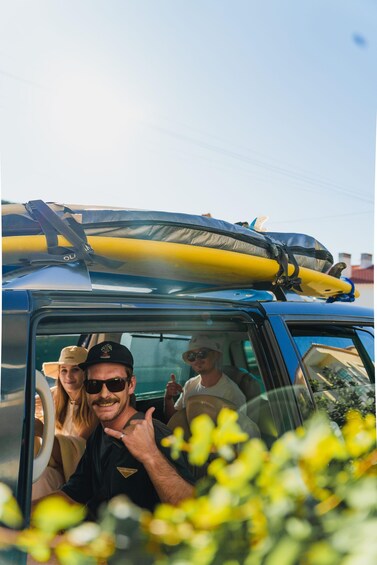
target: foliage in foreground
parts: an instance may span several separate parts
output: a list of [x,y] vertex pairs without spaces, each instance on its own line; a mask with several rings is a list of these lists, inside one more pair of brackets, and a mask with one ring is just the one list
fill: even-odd
[[[193,421],[191,441],[186,445],[179,429],[168,440],[174,453],[186,450],[192,464],[201,465],[211,458],[208,468],[208,477],[199,483],[196,498],[183,502],[178,508],[162,503],[153,515],[130,504],[125,497],[117,497],[107,505],[98,524],[82,522],[83,509],[80,505],[70,506],[61,499],[51,497],[39,504],[32,516],[31,527],[25,530],[0,529],[0,542],[32,554],[35,560],[48,562],[53,552],[62,565],[122,564],[231,565],[374,565],[377,561],[377,461],[375,417],[370,414],[364,417],[358,412],[350,412],[341,433],[334,431],[326,416],[318,414],[303,428],[288,433],[274,443],[269,452],[260,440],[248,440],[238,426],[236,413],[223,408],[216,427],[205,414]],[[18,528],[23,520],[8,488],[0,484],[0,519],[11,528]],[[64,528],[65,534],[57,535]]]

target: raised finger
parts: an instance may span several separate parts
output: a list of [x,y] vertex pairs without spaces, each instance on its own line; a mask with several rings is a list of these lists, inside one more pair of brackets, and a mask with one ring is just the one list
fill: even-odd
[[155,407],[153,406],[146,411],[145,416],[145,420],[150,424],[152,424],[152,417],[154,410],[155,412]]

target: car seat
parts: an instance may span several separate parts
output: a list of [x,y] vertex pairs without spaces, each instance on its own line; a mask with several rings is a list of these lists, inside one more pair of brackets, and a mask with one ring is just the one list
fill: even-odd
[[249,418],[257,425],[259,430],[261,438],[269,448],[279,435],[274,416],[271,411],[270,399],[264,390],[263,383],[256,376],[242,368],[230,365],[223,366],[223,372],[236,383],[244,394],[247,402],[246,413]]
[[257,379],[250,372],[232,365],[225,365],[222,369],[225,374],[233,381],[235,382],[246,397],[247,407],[247,414],[253,421],[257,421],[259,416],[259,402],[255,400],[259,398],[262,392],[261,387]]

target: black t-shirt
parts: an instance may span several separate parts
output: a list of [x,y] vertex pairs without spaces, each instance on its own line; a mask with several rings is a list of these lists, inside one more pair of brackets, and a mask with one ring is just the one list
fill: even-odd
[[[109,500],[119,494],[125,494],[137,505],[152,511],[160,500],[151,480],[143,465],[132,455],[122,442],[111,437],[104,433],[102,425],[99,424],[87,441],[86,448],[75,472],[61,490],[74,500],[82,504],[86,504],[91,515],[95,517],[101,503]],[[165,457],[175,468],[179,475],[193,485],[194,480],[188,468],[186,456],[182,454],[178,460],[172,460],[169,448],[161,447],[161,439],[171,434],[171,430],[157,420],[153,420],[156,444]],[[145,418],[143,413],[137,413],[129,420]]]

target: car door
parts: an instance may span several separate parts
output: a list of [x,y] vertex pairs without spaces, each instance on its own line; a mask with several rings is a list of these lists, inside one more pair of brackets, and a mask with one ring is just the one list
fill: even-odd
[[309,317],[280,316],[273,319],[272,324],[278,336],[284,362],[288,369],[292,385],[301,387],[308,391],[317,409],[324,410],[337,425],[342,426],[345,421],[346,413],[352,409],[359,410],[362,414],[375,413],[374,333],[370,320],[357,320],[341,316],[337,318]]

